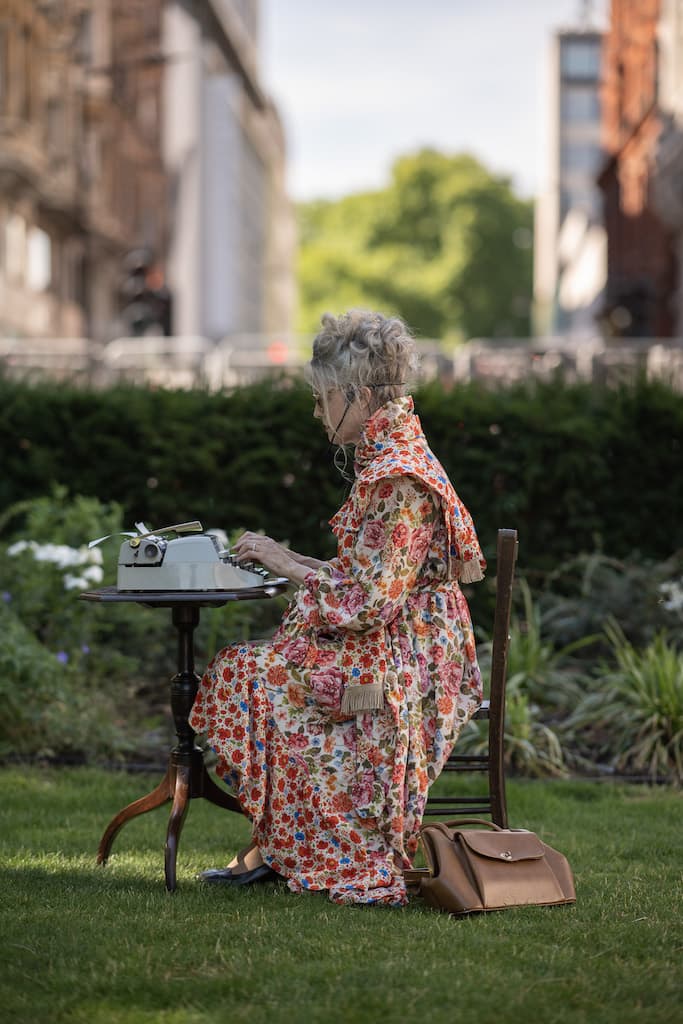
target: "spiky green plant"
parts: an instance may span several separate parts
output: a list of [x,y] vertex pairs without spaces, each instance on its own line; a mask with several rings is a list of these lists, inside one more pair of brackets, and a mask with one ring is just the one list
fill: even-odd
[[534,777],[549,776],[563,777],[567,775],[564,752],[560,741],[554,729],[541,721],[538,707],[524,690],[522,678],[518,676],[512,676],[508,683],[506,698],[506,717],[504,745],[506,763],[517,774]]
[[588,635],[558,647],[553,642],[551,636],[551,624],[534,597],[527,581],[521,577],[517,583],[522,596],[522,614],[513,615],[508,652],[508,674],[511,681],[517,676],[525,693],[542,708],[561,709],[575,704],[582,692],[579,680],[581,674],[576,671],[572,659],[575,652],[595,642],[595,635]]
[[[584,694],[583,681],[586,669],[577,664],[573,656],[579,650],[596,642],[595,633],[558,646],[553,642],[552,615],[542,611],[540,603],[536,601],[528,583],[523,577],[515,585],[522,597],[521,608],[513,614],[511,620],[507,662],[508,682],[508,702],[512,697],[512,691],[515,686],[535,704],[543,715],[555,717],[576,705]],[[478,644],[478,657],[485,679],[489,675],[493,643],[484,632],[479,631],[483,641]]]
[[643,771],[654,779],[661,776],[671,778],[679,785],[683,784],[683,653],[674,646],[664,632],[660,632],[645,648],[638,650],[627,639],[617,623],[611,620],[604,629],[614,655],[615,664],[602,666],[594,684],[594,690],[585,696],[567,722],[567,729],[577,735],[583,734],[598,756],[606,759],[616,770]]
[[[524,676],[516,675],[510,678],[507,685],[504,742],[504,756],[507,769],[515,774],[527,777],[566,777],[568,773],[565,754],[560,739],[554,729],[542,721],[539,708],[524,690]],[[483,755],[488,751],[488,726],[479,720],[470,720],[458,740],[458,753]]]

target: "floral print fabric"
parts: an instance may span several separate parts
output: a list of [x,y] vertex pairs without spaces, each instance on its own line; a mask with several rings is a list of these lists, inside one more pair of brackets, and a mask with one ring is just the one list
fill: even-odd
[[370,419],[355,451],[356,486],[352,501],[347,502],[331,522],[334,531],[338,534],[351,523],[357,526],[364,511],[364,502],[373,484],[380,480],[405,474],[423,480],[440,502],[447,531],[447,576],[466,583],[477,582],[483,578],[486,566],[470,514],[454,490],[443,468],[429,448],[410,395],[387,403]]
[[[411,865],[429,787],[443,766],[462,727],[481,703],[481,683],[467,603],[456,581],[448,578],[448,534],[440,498],[421,480],[401,474],[369,485],[359,526],[353,524],[354,490],[346,504],[348,530],[337,524],[338,556],[307,577],[296,593],[272,641],[228,646],[215,657],[203,677],[190,719],[193,729],[205,733],[218,756],[218,772],[235,791],[253,826],[253,836],[265,861],[286,878],[291,891],[326,890],[335,903],[406,903],[402,869]],[[381,695],[374,709],[351,713],[342,709],[346,690],[368,687]]]

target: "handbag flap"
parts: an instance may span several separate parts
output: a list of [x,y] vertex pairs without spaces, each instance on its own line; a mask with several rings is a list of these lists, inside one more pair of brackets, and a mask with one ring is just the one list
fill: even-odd
[[494,832],[474,830],[468,831],[464,830],[457,833],[461,839],[472,852],[480,856],[510,863],[519,861],[541,859],[544,855],[544,847],[538,836],[531,832],[501,831]]

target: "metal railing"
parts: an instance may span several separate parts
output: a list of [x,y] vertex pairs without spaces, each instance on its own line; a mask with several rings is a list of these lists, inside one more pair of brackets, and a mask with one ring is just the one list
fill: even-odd
[[[98,388],[126,382],[159,387],[219,390],[256,382],[277,375],[301,376],[310,348],[310,336],[282,335],[233,335],[216,342],[201,336],[148,336],[115,339],[102,345],[85,338],[0,339],[0,373],[15,378],[34,380],[44,378]],[[515,339],[475,339],[449,352],[437,341],[419,341],[422,380],[440,379],[445,383],[477,381],[493,387],[531,379],[549,379],[558,376],[567,381],[588,381],[606,385],[633,380],[640,375],[663,380],[683,393],[683,339],[621,339],[613,341],[597,337],[578,340],[555,338]]]
[[607,339],[598,336],[589,338],[474,339],[455,351],[453,361],[453,377],[455,381],[470,382],[476,380],[488,385],[499,385],[534,379],[552,379],[557,377],[567,382],[584,381],[608,386],[634,381],[640,377],[663,380],[678,391],[683,391],[683,338]]

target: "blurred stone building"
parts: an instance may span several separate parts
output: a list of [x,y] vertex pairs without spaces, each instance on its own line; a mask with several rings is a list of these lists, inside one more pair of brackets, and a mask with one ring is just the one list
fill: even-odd
[[603,114],[603,142],[609,157],[599,179],[604,196],[608,249],[608,278],[602,320],[606,333],[619,336],[666,338],[682,331],[680,283],[683,222],[683,146],[680,133],[683,116],[682,68],[683,50],[683,7],[680,0],[641,0],[636,5],[628,0],[612,0],[604,53]]
[[104,341],[118,330],[124,255],[132,249],[144,247],[163,264],[166,244],[166,178],[162,163],[159,130],[162,64],[159,59],[162,0],[0,0],[0,335],[8,337],[87,337]]
[[0,0],[0,338],[88,338],[98,342],[145,331],[149,296],[163,296],[174,312],[170,323],[152,323],[150,329],[217,339],[229,333],[288,329],[293,302],[293,222],[284,187],[284,140],[280,122],[257,73],[257,0]]
[[264,91],[258,64],[258,0],[207,0],[204,4],[187,0],[168,0],[165,13],[164,48],[166,56],[164,150],[171,188],[171,228],[168,265],[169,283],[174,296],[176,334],[204,336],[215,341],[228,337],[249,348],[249,335],[290,329],[294,298],[292,266],[294,245],[293,215],[284,190],[285,152],[283,131],[276,109]]

